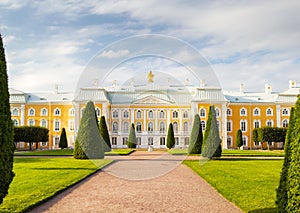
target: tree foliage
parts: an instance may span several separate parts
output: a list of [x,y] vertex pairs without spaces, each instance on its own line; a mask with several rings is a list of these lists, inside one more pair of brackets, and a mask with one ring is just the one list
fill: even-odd
[[239,128],[239,130],[237,130],[236,137],[236,145],[237,147],[241,147],[243,145],[242,136],[242,132]]
[[211,105],[209,109],[208,118],[206,124],[206,126],[203,139],[202,146],[202,152],[204,148],[204,147],[210,132],[211,122],[212,118]]
[[286,135],[287,129],[288,128],[275,127],[271,127],[265,126],[267,127],[262,127],[257,129],[258,135],[258,141],[263,142],[285,142]]
[[3,46],[2,37],[0,33],[0,204],[3,202],[3,198],[7,195],[10,183],[12,182],[14,176],[13,169],[14,140],[13,131],[13,127],[11,117],[9,99],[8,82],[7,69],[4,49]]
[[104,144],[104,151],[106,152],[110,152],[111,150],[111,144],[109,134],[106,123],[105,116],[101,116],[100,121],[99,127],[100,133],[100,134],[102,137],[105,143]]
[[103,159],[104,157],[104,150],[103,146],[105,142],[104,141],[101,136],[98,127],[95,116],[95,109],[94,105],[92,101],[89,101],[86,106],[84,110],[83,115],[81,119],[77,137],[76,139],[74,151],[74,158],[79,159]]
[[202,146],[203,137],[201,125],[200,117],[197,113],[194,118],[194,120],[191,134],[190,139],[189,145],[188,148],[188,153],[191,154],[201,154],[201,150]]
[[254,142],[259,142],[258,133],[258,128],[256,128],[252,130],[252,137]]
[[214,106],[210,106],[209,114],[208,118],[211,120],[209,121],[208,119],[207,124],[210,126],[207,126],[205,133],[207,134],[206,141],[203,143],[205,144],[203,149],[202,152],[202,156],[211,159],[216,151],[220,145],[220,141],[221,141],[219,134],[219,131],[217,123],[216,114]]
[[175,140],[173,126],[171,122],[169,125],[167,136],[167,148],[172,149],[175,145]]
[[68,146],[67,137],[66,133],[65,128],[62,128],[62,130],[59,143],[59,147],[62,149],[67,148]]
[[29,143],[30,145],[30,150],[31,148],[31,143],[36,143],[36,147],[38,142],[47,142],[49,138],[49,131],[47,128],[36,126],[21,126],[17,127],[14,127],[14,141],[17,142],[22,142]]
[[130,129],[130,131],[129,136],[127,144],[128,148],[136,148],[137,138],[136,140],[136,135],[135,130],[133,122]]

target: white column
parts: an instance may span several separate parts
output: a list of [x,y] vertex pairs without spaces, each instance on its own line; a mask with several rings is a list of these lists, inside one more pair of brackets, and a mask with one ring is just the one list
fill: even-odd
[[281,127],[281,106],[280,105],[276,105],[276,111],[277,123],[277,127]]
[[118,132],[122,132],[122,113],[121,109],[116,110],[118,111],[118,118],[119,122],[117,123],[119,123],[118,128]]
[[147,132],[147,127],[146,120],[147,114],[146,113],[146,109],[144,109],[143,114],[144,118],[143,116],[144,120],[144,132]]
[[20,125],[23,126],[24,126],[25,122],[25,106],[23,103],[21,106],[21,110],[20,119],[21,117],[20,121]]
[[224,149],[228,149],[227,142],[227,112],[226,103],[223,103],[222,105],[221,116],[222,120],[221,118],[221,125],[222,145],[223,145],[222,148]]
[[[75,131],[76,136],[79,129],[80,119],[80,115],[81,111],[80,113],[79,103],[75,103],[75,101],[73,105],[74,109],[74,119],[75,125],[74,123]],[[49,113],[50,116],[50,108],[48,113]],[[49,120],[49,125],[50,123],[50,118]]]
[[158,109],[154,110],[154,115],[155,121],[154,128],[154,132],[157,133],[159,132],[158,115],[158,110],[156,110]]
[[[134,123],[134,109],[130,109],[130,115],[131,123],[133,123]],[[131,126],[131,125],[130,123],[130,128]]]

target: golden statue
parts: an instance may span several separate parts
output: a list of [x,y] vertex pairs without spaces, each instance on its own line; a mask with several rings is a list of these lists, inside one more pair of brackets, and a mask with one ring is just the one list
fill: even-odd
[[148,83],[153,83],[153,80],[154,76],[151,70],[148,75]]

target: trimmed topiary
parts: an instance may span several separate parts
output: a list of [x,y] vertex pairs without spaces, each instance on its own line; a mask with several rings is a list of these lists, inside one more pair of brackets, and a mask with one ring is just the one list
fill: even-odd
[[109,134],[106,123],[105,116],[101,116],[100,121],[99,127],[100,133],[100,134],[102,137],[105,143],[104,144],[104,151],[106,152],[110,152],[111,150],[111,146]]
[[130,131],[129,136],[127,144],[128,148],[132,148],[130,149],[136,148],[137,138],[136,140],[136,135],[135,130],[133,122],[130,129]]
[[171,122],[169,125],[167,136],[167,148],[172,149],[175,145],[175,140],[173,126]]
[[201,124],[200,117],[197,113],[194,118],[194,120],[191,134],[190,139],[190,140],[188,148],[188,154],[201,154],[202,143],[203,139],[202,129]]
[[237,130],[236,137],[236,147],[240,147],[239,148],[243,145],[242,136],[242,132],[239,128],[239,130]]
[[62,149],[69,147],[68,146],[67,138],[65,128],[62,128],[62,130],[59,143],[59,147]]

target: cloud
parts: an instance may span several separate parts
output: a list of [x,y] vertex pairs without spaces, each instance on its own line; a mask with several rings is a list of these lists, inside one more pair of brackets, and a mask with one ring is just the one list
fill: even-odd
[[129,51],[127,50],[119,50],[117,51],[110,50],[106,51],[103,51],[99,56],[99,57],[108,58],[117,58],[125,56],[129,54]]

